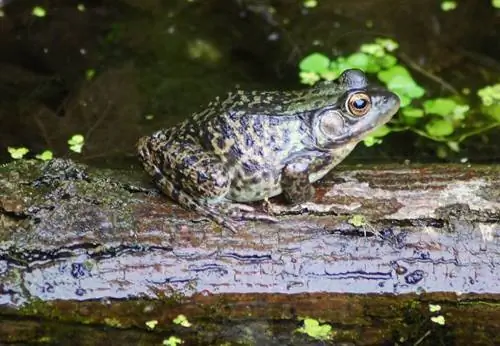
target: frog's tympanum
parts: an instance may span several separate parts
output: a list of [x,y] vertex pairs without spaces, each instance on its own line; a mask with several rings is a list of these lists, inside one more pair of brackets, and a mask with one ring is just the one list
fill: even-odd
[[282,194],[288,202],[295,204],[304,202],[312,198],[314,194],[312,183],[320,179],[345,158],[371,130],[389,121],[399,108],[399,98],[390,91],[370,84],[362,71],[353,69],[344,71],[336,80],[319,83],[314,87],[301,91],[236,91],[223,100],[217,99],[209,104],[207,108],[174,127],[158,131],[140,139],[137,145],[139,156],[146,170],[165,194],[186,208],[194,210],[235,232],[236,226],[234,219],[246,219],[276,221],[272,216],[255,213],[252,207],[242,203],[262,200]]

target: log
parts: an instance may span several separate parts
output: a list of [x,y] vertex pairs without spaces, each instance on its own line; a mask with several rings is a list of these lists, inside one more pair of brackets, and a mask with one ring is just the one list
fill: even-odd
[[[295,332],[301,317],[308,316],[321,319],[334,326],[333,341],[366,344],[402,341],[411,343],[438,338],[458,344],[499,343],[500,297],[500,165],[390,165],[342,166],[318,183],[314,201],[289,208],[278,198],[272,199],[273,210],[278,212],[279,223],[242,222],[239,233],[233,234],[210,221],[171,202],[151,185],[149,177],[139,169],[124,171],[93,168],[63,158],[46,162],[20,160],[0,167],[0,315],[3,319],[0,329],[0,340],[13,335],[21,342],[31,342],[42,334],[58,342],[71,341],[72,331],[54,331],[54,322],[69,322],[90,340],[120,344],[125,340],[146,340],[157,343],[174,332],[190,344],[219,344],[223,341],[240,342],[245,335],[235,330],[257,330],[267,335],[252,340],[258,344],[273,344],[273,339],[298,344],[313,344],[309,336]],[[449,324],[444,328],[431,321],[430,303],[439,303]],[[195,331],[174,325],[171,320],[180,313],[185,314],[197,327]],[[152,319],[160,322],[153,332],[144,323]],[[93,325],[106,325],[110,332],[105,334]]]

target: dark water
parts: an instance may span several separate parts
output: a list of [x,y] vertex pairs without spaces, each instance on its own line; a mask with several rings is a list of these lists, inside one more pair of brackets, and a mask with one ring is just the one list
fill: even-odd
[[[500,45],[494,43],[499,41],[500,26],[499,13],[486,1],[461,1],[457,9],[446,13],[440,10],[438,1],[400,1],[391,0],[322,2],[317,8],[307,9],[298,1],[291,5],[286,1],[134,1],[95,1],[84,2],[84,9],[69,1],[11,1],[2,7],[3,14],[0,18],[0,161],[10,160],[6,148],[24,146],[31,150],[30,156],[50,148],[57,156],[72,155],[80,160],[104,164],[128,165],[135,162],[133,146],[138,137],[155,129],[171,125],[203,107],[209,100],[238,86],[247,89],[286,89],[303,87],[299,82],[297,65],[301,58],[315,50],[333,57],[351,52],[378,36],[392,37],[400,43],[399,55],[426,73],[437,76],[457,89],[483,86],[500,81]],[[367,149],[362,145],[349,157],[350,162],[441,161],[436,155],[436,143],[409,132],[389,135],[382,145]],[[465,157],[471,162],[496,162],[500,161],[499,130],[493,130],[464,141],[460,154],[449,153],[446,159],[455,162]],[[450,95],[442,86],[417,71],[412,71],[415,77],[433,97]],[[82,155],[70,154],[66,140],[77,132],[85,135],[86,143]],[[33,16],[33,7],[40,5],[45,11],[45,17]]]

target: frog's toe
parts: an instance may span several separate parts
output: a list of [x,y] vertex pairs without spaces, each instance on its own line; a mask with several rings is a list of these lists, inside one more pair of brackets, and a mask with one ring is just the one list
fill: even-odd
[[235,203],[231,203],[223,206],[224,214],[230,218],[236,220],[260,221],[271,222],[277,222],[277,219],[269,215],[257,212],[254,207],[245,204]]
[[254,207],[245,204],[233,203],[228,204],[223,204],[216,207],[208,207],[205,212],[210,218],[220,225],[228,229],[235,234],[241,227],[236,221],[262,221],[272,223],[278,222],[279,220],[269,215],[256,212]]
[[220,211],[215,209],[209,208],[206,209],[206,214],[214,221],[218,224],[226,228],[232,232],[235,233],[239,232],[238,231],[238,227],[236,222],[232,220],[228,217],[220,213]]
[[256,213],[242,213],[238,215],[234,217],[237,218],[241,220],[256,221],[262,221],[272,223],[276,223],[280,220],[272,216],[264,214]]
[[228,205],[227,210],[230,212],[235,211],[240,212],[251,213],[255,213],[255,208],[249,205],[244,204],[240,203],[230,203],[232,204]]
[[222,220],[218,223],[220,224],[229,230],[233,233],[238,233],[239,229],[237,228],[239,228],[236,222],[235,222],[231,220]]

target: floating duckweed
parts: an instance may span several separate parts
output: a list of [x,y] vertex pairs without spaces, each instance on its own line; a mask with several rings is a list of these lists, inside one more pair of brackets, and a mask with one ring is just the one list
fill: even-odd
[[8,147],[7,149],[12,159],[22,159],[29,151],[30,150],[24,147],[14,148],[16,147]]
[[76,134],[72,136],[67,142],[69,145],[69,149],[77,153],[81,153],[84,143],[84,136],[80,134]]
[[303,322],[304,326],[295,330],[298,332],[306,334],[313,338],[317,340],[330,340],[332,337],[332,327],[328,324],[324,324],[320,325],[319,321],[315,319],[309,318],[305,318]]
[[380,126],[370,133],[371,134],[363,139],[364,144],[368,147],[373,146],[373,145],[382,143],[382,138],[384,137],[391,132],[390,128],[385,125],[381,125],[383,126]]
[[157,320],[149,320],[151,321],[146,321],[145,324],[149,329],[153,330],[157,326],[158,322]]
[[173,323],[176,324],[180,325],[184,327],[191,327],[192,325],[188,320],[185,315],[181,314],[180,313],[173,321]]
[[303,2],[303,6],[307,8],[315,8],[318,4],[317,0],[304,0]]
[[453,125],[450,120],[444,119],[433,119],[425,125],[425,128],[428,134],[433,137],[444,137],[449,135],[453,133],[454,129]]
[[48,150],[46,150],[41,153],[36,155],[35,157],[40,160],[44,161],[48,161],[52,159],[53,158],[53,154],[52,151]]
[[354,214],[347,222],[356,227],[360,227],[365,226],[367,222],[365,217],[364,216],[359,214]]
[[500,103],[500,84],[496,84],[491,86],[487,86],[477,91],[477,94],[480,98],[484,106],[490,106],[496,103]]
[[445,320],[444,316],[440,315],[438,316],[434,316],[430,318],[431,321],[437,324],[441,325],[445,325]]
[[166,346],[176,346],[183,343],[184,341],[181,339],[175,336],[171,336],[167,339],[163,340],[163,345]]
[[432,312],[437,312],[441,310],[441,306],[436,304],[429,304],[429,311]]
[[454,1],[443,1],[441,4],[441,9],[446,12],[449,11],[456,9],[457,5],[458,4]]
[[32,11],[32,14],[37,17],[45,17],[46,15],[46,11],[43,7],[39,6],[35,6]]

